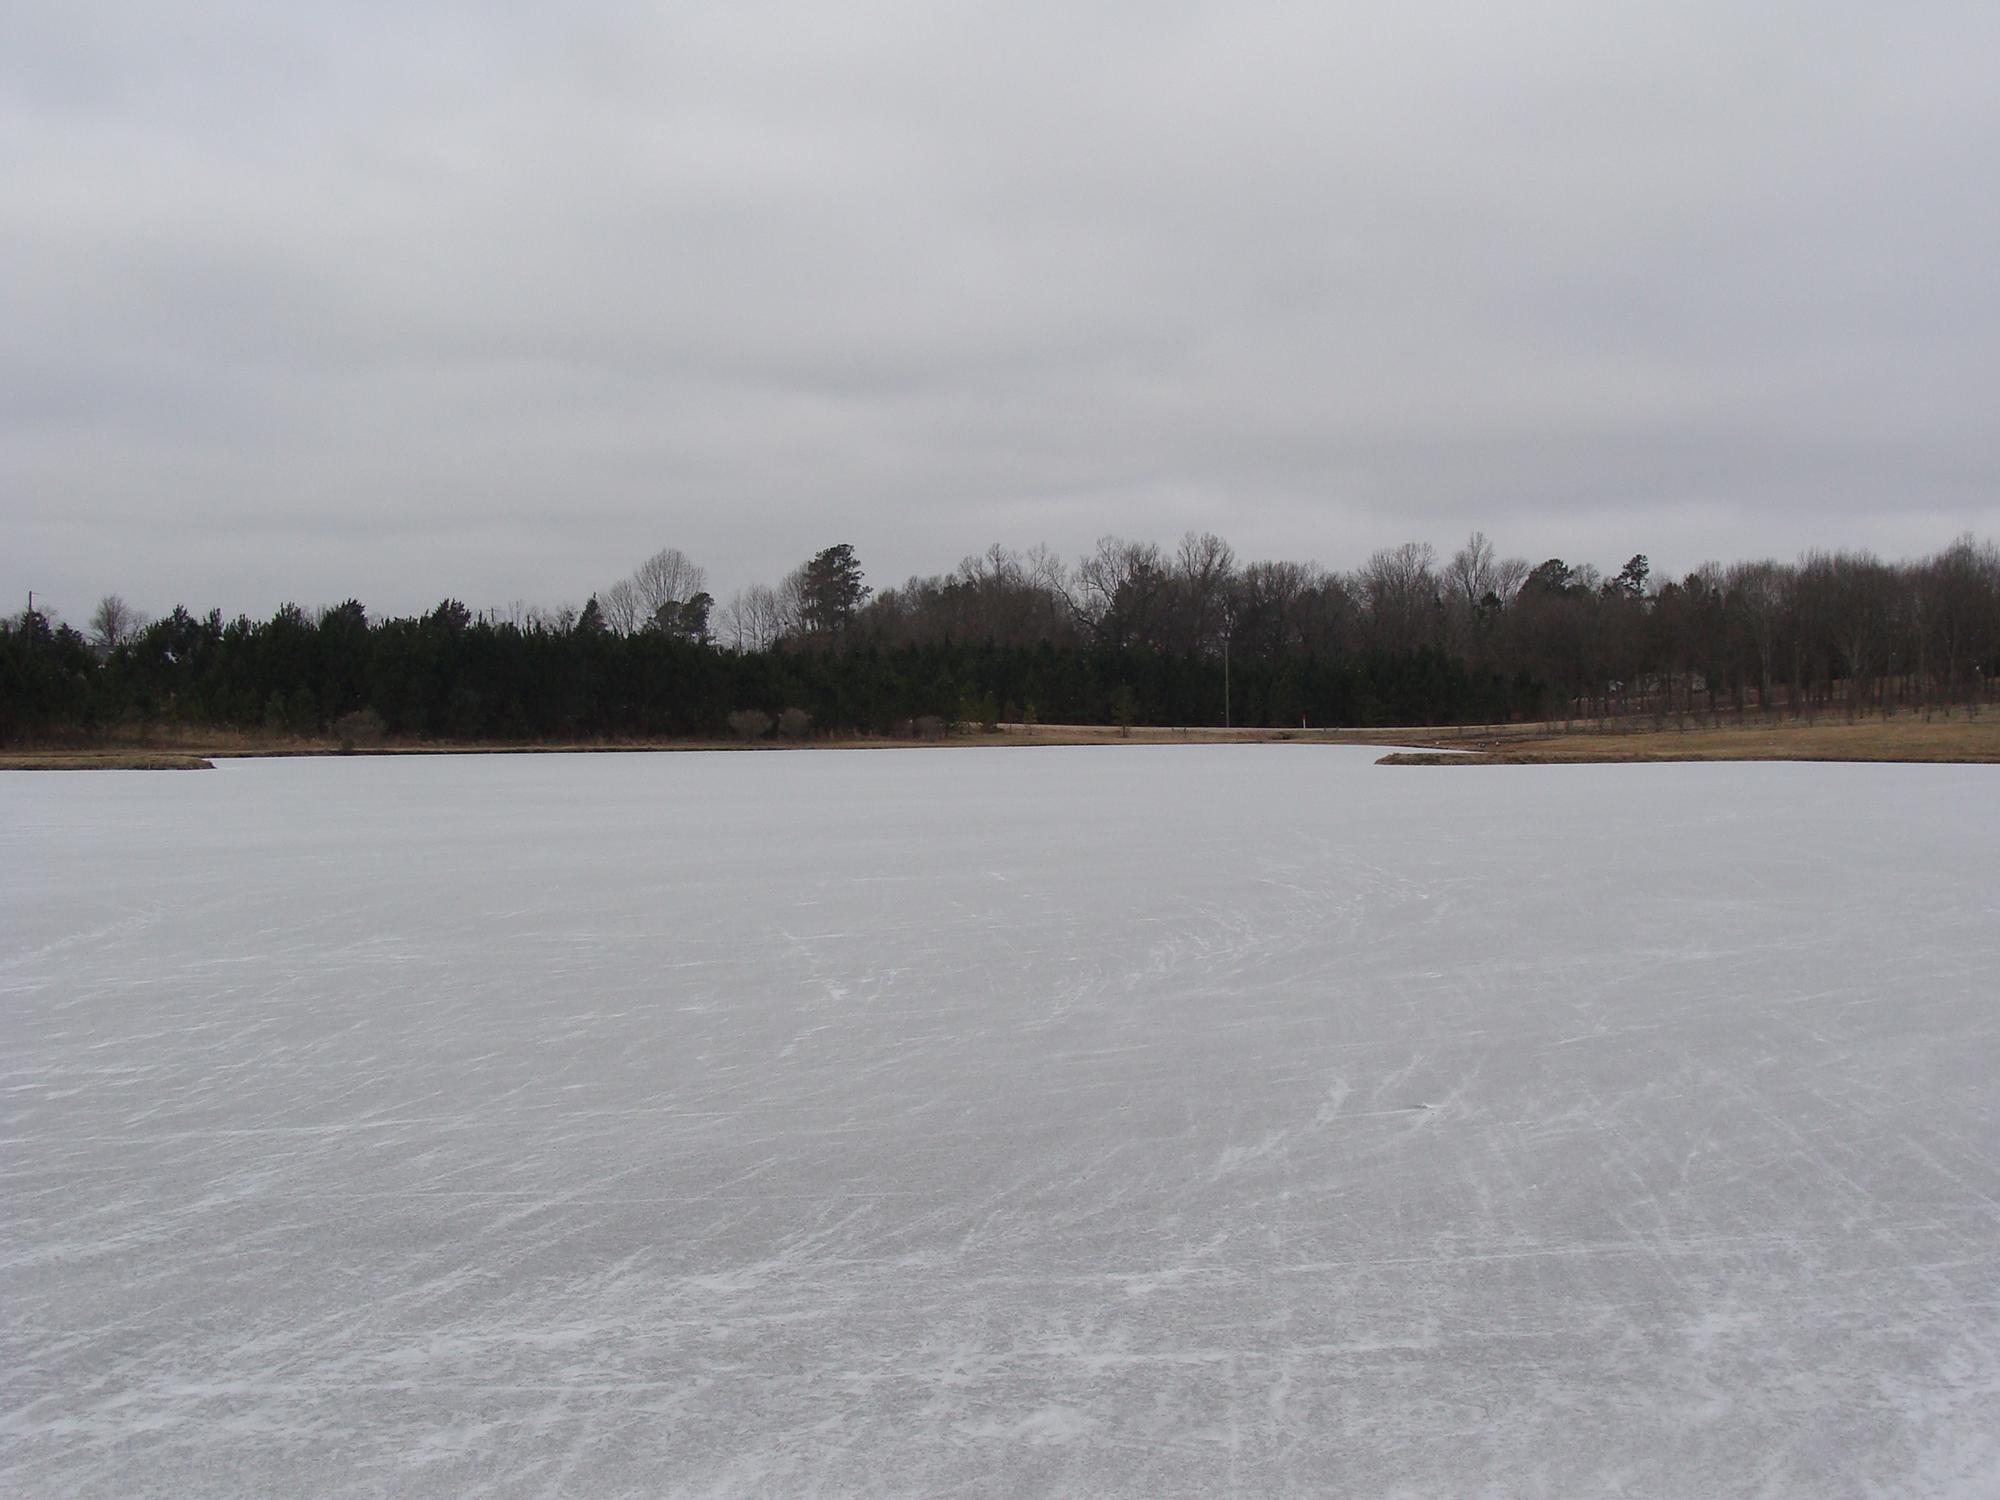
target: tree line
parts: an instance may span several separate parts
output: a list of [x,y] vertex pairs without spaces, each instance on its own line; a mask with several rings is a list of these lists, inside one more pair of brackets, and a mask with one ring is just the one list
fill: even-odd
[[1221,537],[1191,532],[1172,548],[1108,537],[1079,560],[994,546],[946,573],[872,590],[851,544],[826,547],[774,585],[751,585],[717,606],[700,566],[668,547],[577,608],[477,612],[449,598],[426,614],[375,619],[355,600],[312,612],[287,604],[266,621],[179,609],[150,622],[108,595],[81,631],[36,608],[0,622],[0,740],[222,727],[287,735],[509,741],[850,732],[919,735],[1007,720],[1261,726],[1426,725],[1540,719],[1949,711],[1988,702],[2000,663],[2000,547],[1965,536],[1927,558],[1891,563],[1864,552],[1809,552],[1795,562],[1709,563],[1679,579],[1657,580],[1642,553],[1608,576],[1589,564],[1505,558],[1479,533],[1447,558],[1420,542],[1380,551],[1349,573],[1288,561],[1241,562]]

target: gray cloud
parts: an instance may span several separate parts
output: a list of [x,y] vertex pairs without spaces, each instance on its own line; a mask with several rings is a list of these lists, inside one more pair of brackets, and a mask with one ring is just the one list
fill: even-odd
[[7,531],[0,590],[35,588],[79,619],[100,592],[263,612],[285,597],[412,610],[450,592],[477,603],[577,600],[667,543],[696,556],[725,591],[846,538],[881,584],[1001,540],[1078,551],[1098,534],[1219,529],[1244,552],[1353,564],[1376,545],[1487,529],[1509,551],[1615,562],[1640,549],[1668,567],[1818,544],[1928,551],[1962,529],[2000,533],[2000,304],[1999,109],[1990,80],[2000,16],[1989,4],[1537,5],[1510,6],[685,5],[658,9],[207,5],[196,18],[136,5],[17,7],[0,23],[0,495]]

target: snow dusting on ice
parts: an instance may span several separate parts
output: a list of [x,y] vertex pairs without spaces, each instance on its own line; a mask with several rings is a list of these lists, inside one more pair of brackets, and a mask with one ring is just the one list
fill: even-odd
[[1376,769],[1369,750],[1237,746],[242,761],[205,774],[46,773],[0,777],[0,1175],[0,1491],[9,1495],[1990,1496],[2000,1493],[2000,780],[1990,768],[1786,765]]

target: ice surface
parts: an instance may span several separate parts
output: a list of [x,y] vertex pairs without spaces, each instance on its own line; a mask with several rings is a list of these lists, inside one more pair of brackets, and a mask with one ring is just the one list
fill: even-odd
[[205,774],[48,773],[0,778],[0,993],[5,1202],[0,1238],[0,1490],[10,1495],[889,1495],[2000,1495],[2000,784],[1992,769],[1809,765],[1376,769],[1369,751],[1273,746],[239,762]]

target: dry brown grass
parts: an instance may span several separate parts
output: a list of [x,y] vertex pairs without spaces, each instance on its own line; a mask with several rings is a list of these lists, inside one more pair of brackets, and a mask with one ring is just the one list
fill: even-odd
[[1459,742],[1447,741],[1474,753],[1460,756],[1406,754],[1384,757],[1389,764],[1530,764],[1769,760],[1944,763],[2000,763],[2000,715],[1988,711],[1977,718],[1905,715],[1889,719],[1750,722],[1745,724],[1686,728],[1621,725],[1603,730],[1563,731],[1544,726]]
[[173,770],[212,769],[212,763],[205,756],[180,752],[113,749],[98,751],[25,751],[0,754],[0,770]]
[[[1614,722],[1604,728],[1530,724],[1362,729],[1222,729],[1099,726],[1002,724],[995,733],[971,731],[934,742],[885,736],[783,740],[692,739],[634,742],[389,744],[355,753],[388,755],[683,752],[708,750],[885,749],[931,744],[953,748],[1248,743],[1342,744],[1396,748],[1384,764],[1531,764],[1720,760],[1806,760],[2000,763],[2000,711],[1989,710],[1977,718],[1903,715],[1891,719],[1752,722],[1718,727],[1658,728],[1649,721]],[[0,753],[0,769],[189,769],[206,767],[214,757],[277,757],[340,754],[337,743],[233,731],[210,733],[183,731],[151,734],[140,742],[93,747],[57,746]]]
[[[1134,745],[1274,742],[1378,744],[1399,746],[1431,743],[1434,736],[1460,731],[1408,730],[1185,729],[1135,726],[1127,733],[1114,726],[1009,724],[988,733],[974,728],[936,740],[882,736],[812,737],[796,741],[773,737],[749,741],[729,737],[646,740],[538,742],[391,742],[351,752],[368,755],[651,753],[729,750],[765,752],[801,749],[888,749],[930,745],[949,748],[1130,744]],[[274,758],[342,754],[337,741],[235,731],[161,731],[133,741],[96,745],[49,745],[0,753],[0,767],[37,768],[50,765],[136,765],[208,758]]]

